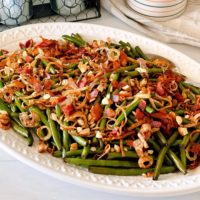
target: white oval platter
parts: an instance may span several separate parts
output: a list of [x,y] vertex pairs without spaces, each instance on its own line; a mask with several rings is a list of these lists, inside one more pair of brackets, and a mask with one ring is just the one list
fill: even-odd
[[[67,164],[60,159],[55,158],[50,155],[37,153],[35,146],[29,147],[27,145],[18,135],[11,130],[7,131],[0,130],[0,147],[21,161],[42,172],[64,181],[75,184],[94,189],[113,193],[134,196],[148,197],[151,196],[173,196],[200,191],[200,167],[192,171],[190,171],[185,175],[178,173],[163,175],[161,175],[158,181],[152,181],[151,178],[147,178],[140,176],[127,177],[98,175],[90,173],[85,169]],[[117,42],[121,40],[129,42],[134,45],[139,45],[146,53],[158,54],[171,60],[178,66],[178,70],[188,77],[188,81],[195,83],[196,85],[200,85],[200,64],[181,53],[171,48],[166,45],[150,39],[125,31],[107,27],[89,24],[79,23],[46,23],[44,24],[28,25],[8,30],[0,33],[0,48],[11,50],[17,49],[19,41],[25,41],[31,38],[38,39],[40,35],[49,38],[60,38],[63,34],[80,33],[86,40],[99,39],[107,39],[109,36],[113,41]]]

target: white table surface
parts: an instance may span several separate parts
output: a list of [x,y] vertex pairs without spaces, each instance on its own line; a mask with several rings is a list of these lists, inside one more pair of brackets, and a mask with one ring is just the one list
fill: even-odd
[[[92,199],[99,200],[108,200],[112,199],[117,200],[143,200],[143,198],[123,196],[102,192],[97,191],[63,182],[51,177],[41,173],[27,166],[6,153],[0,149],[0,200],[60,200],[64,199],[81,200],[88,200]],[[137,32],[116,18],[112,16],[106,11],[102,10],[102,17],[98,19],[88,20],[83,23],[88,23],[99,24],[118,28],[132,32]],[[179,50],[189,56],[195,59],[200,63],[200,48],[193,47],[184,45],[179,45],[171,44],[171,46]],[[179,197],[175,197],[167,198],[163,197],[162,200],[195,200],[200,199],[200,192],[198,193],[192,194]],[[154,197],[149,199],[155,199]]]

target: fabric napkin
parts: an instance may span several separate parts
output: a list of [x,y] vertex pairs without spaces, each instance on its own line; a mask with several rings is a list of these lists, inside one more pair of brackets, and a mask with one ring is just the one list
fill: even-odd
[[169,43],[181,43],[190,45],[200,47],[200,0],[188,0],[188,4],[186,9],[184,13],[179,17],[175,19],[169,21],[163,22],[157,22],[147,17],[142,15],[135,11],[127,5],[125,0],[102,0],[101,2],[103,7],[109,12],[130,26],[146,35],[154,38],[161,41]]

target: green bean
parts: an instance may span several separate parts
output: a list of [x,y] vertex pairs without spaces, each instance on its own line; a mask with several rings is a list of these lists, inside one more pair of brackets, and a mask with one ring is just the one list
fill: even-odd
[[190,120],[186,119],[187,118],[182,118],[182,122],[183,124],[187,124],[190,123]]
[[4,83],[0,80],[0,88],[3,88],[4,87]]
[[78,66],[78,63],[71,63],[66,65],[66,69],[73,69]]
[[119,153],[113,152],[109,153],[107,158],[108,160],[112,160],[126,158],[138,158],[138,154],[137,156],[136,152],[132,151],[127,151],[126,153],[125,151],[125,156],[123,157],[121,153]]
[[184,147],[184,149],[187,145],[190,139],[190,135],[188,134],[184,136],[182,141],[180,145]]
[[146,56],[148,55],[145,55],[143,51],[142,51],[138,45],[137,47],[136,45],[135,50],[139,55],[140,57],[146,60],[148,60],[150,59]]
[[29,133],[28,130],[23,127],[19,126],[17,123],[12,120],[11,119],[12,128],[18,133],[22,136],[28,138],[29,137]]
[[[81,156],[81,155],[83,151],[83,149],[79,149],[77,150],[73,150],[67,151],[65,157],[67,158],[72,157]],[[92,154],[99,154],[103,153],[103,150],[97,150],[95,151],[89,151],[89,155]]]
[[49,126],[53,137],[53,141],[54,141],[58,150],[61,150],[62,146],[59,133],[57,129],[56,130],[56,126],[55,122],[51,119],[51,111],[48,107],[47,109],[47,113]]
[[[63,139],[62,137],[63,141],[63,145],[66,151],[69,151],[70,147],[70,136],[67,130],[63,130]],[[65,121],[64,124],[66,126],[68,126],[68,122]]]
[[186,174],[186,164],[184,167],[184,165],[181,161],[173,151],[169,149],[168,152],[168,154],[171,158],[178,169],[184,174]]
[[[51,65],[49,68],[49,70],[51,74],[55,74],[56,72],[55,68]],[[42,63],[46,68],[48,64],[49,63],[44,60],[41,60]]]
[[[174,132],[168,140],[166,144],[167,145],[163,147],[158,156],[158,159],[157,159],[155,168],[154,173],[153,180],[157,180],[159,176],[161,168],[163,164],[164,159],[166,154],[169,149],[169,148],[174,142],[178,136],[178,132]],[[160,133],[159,135],[161,135]]]
[[[168,152],[167,152],[170,157],[173,161],[176,166],[181,172],[185,174],[186,173],[186,169],[182,162],[181,161],[176,155],[173,151],[168,148]],[[159,138],[164,146],[166,144],[166,140],[164,136],[160,133],[159,136]],[[170,147],[173,143],[173,141],[170,141],[170,138],[167,143],[168,146],[170,143]],[[174,135],[174,137],[177,137],[178,136],[178,132],[175,132]],[[172,139],[174,139],[173,137]]]
[[[131,169],[115,168],[101,167],[89,167],[89,172],[91,172],[97,174],[111,175],[124,176],[133,176],[142,175],[149,172],[153,172],[154,170],[154,168],[143,169],[139,168]],[[160,173],[163,174],[171,173],[175,171],[176,170],[175,167],[171,166],[166,166],[168,167],[163,167],[160,169]]]
[[174,147],[180,145],[182,141],[183,140],[179,139],[177,140],[170,146]]
[[129,168],[138,167],[138,163],[137,163],[130,161],[126,161],[110,160],[95,160],[89,159],[73,158],[66,158],[65,161],[66,162],[70,164],[74,164],[75,165],[87,167],[92,166],[102,166],[109,167],[107,166],[112,167],[125,167]]
[[62,151],[58,150],[56,151],[55,151],[51,154],[55,157],[60,158],[62,157]]
[[163,134],[159,131],[156,133],[156,135],[159,139],[162,144],[163,145],[164,145],[168,142],[167,141]]
[[121,67],[115,71],[117,72],[115,73],[122,73],[126,71],[130,71],[134,70],[137,66],[138,65],[133,65],[125,67]]
[[147,105],[145,109],[146,112],[151,114],[152,113],[155,111],[151,106]]
[[186,168],[187,162],[186,153],[185,148],[181,145],[179,146],[180,152],[180,156],[182,163],[184,167],[185,168]]
[[43,123],[44,124],[48,127],[50,127],[48,120],[46,116],[38,107],[34,106],[33,106],[29,108],[29,110],[36,113],[36,115],[37,113]]
[[[148,141],[148,143],[152,145],[153,148],[158,154],[161,150],[161,146],[160,148],[159,144],[157,144],[154,140],[150,138]],[[172,165],[173,164],[171,160],[168,156],[167,154],[165,157],[165,160],[168,165]]]
[[31,132],[29,131],[27,140],[28,144],[28,146],[32,146],[34,141],[33,137]]
[[58,118],[60,118],[62,114],[61,112],[60,105],[58,103],[55,107],[56,114]]
[[89,153],[89,146],[87,145],[83,147],[83,152],[82,150],[81,158],[86,159]]
[[188,88],[192,90],[192,92],[196,94],[196,95],[200,95],[200,89],[190,84],[183,81],[181,83],[183,86]]
[[12,112],[7,105],[1,98],[0,100],[0,110],[4,110],[5,111],[10,115]]
[[17,111],[17,106],[16,105],[12,103],[13,104],[10,104],[11,111],[14,113]]
[[25,112],[25,110],[21,105],[21,103],[20,98],[19,100],[16,96],[15,98],[15,104],[21,112]]
[[86,146],[87,144],[87,140],[80,136],[71,135],[74,140],[80,145],[82,146]]
[[[147,71],[148,74],[154,74],[161,73],[164,71],[160,68],[151,68],[147,69]],[[123,72],[123,75],[134,77],[136,77],[140,75],[140,73],[139,72],[135,70],[136,71],[128,72]]]
[[19,91],[15,91],[15,95],[19,97],[24,95],[23,94],[23,93]]
[[185,112],[185,110],[177,110],[173,112],[177,115],[183,115]]
[[[140,101],[140,99],[137,99],[131,103],[132,104],[128,106],[125,111],[127,117],[136,107],[137,107]],[[125,117],[124,113],[121,113],[116,120],[116,122],[114,126],[115,126],[115,127],[120,125],[121,123],[125,118]]]
[[61,36],[63,37],[63,39],[67,40],[72,43],[73,43],[78,46],[81,47],[81,46],[85,46],[86,42],[82,40],[79,38],[72,36],[66,35]]

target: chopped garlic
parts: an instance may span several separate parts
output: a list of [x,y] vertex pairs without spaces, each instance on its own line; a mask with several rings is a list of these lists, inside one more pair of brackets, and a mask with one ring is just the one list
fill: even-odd
[[128,89],[129,91],[130,87],[129,85],[124,85],[126,86],[122,87],[122,89],[127,91]]
[[28,54],[27,54],[26,50],[25,52],[24,50],[22,54],[23,58],[26,58]]
[[118,153],[120,152],[120,146],[116,144],[114,146],[115,151]]
[[102,138],[102,133],[99,131],[94,132],[96,133],[96,138]]
[[139,92],[135,95],[135,97],[145,99],[149,99],[151,97],[149,91],[148,93],[144,93],[141,91]]
[[67,85],[68,84],[68,80],[67,79],[63,79],[62,81],[62,85]]
[[78,66],[78,67],[82,73],[86,72],[88,68],[88,65],[87,64],[83,64],[81,61]]
[[82,127],[77,127],[77,132],[79,133],[83,130]]
[[109,105],[110,94],[107,94],[106,97],[103,98],[102,103],[104,105]]
[[147,82],[147,79],[145,78],[141,80],[140,83],[140,87],[142,87],[146,86]]
[[181,125],[183,121],[181,116],[176,116],[176,121],[178,125]]
[[48,99],[51,97],[49,94],[44,94],[43,97],[43,99],[47,100]]
[[183,136],[184,136],[188,134],[188,132],[187,128],[183,127],[178,127],[178,131],[182,137]]
[[80,126],[83,126],[84,124],[84,122],[80,117],[77,121]]
[[96,147],[92,147],[89,149],[93,152],[97,151],[96,150]]
[[134,69],[140,73],[140,74],[143,73],[147,73],[147,70],[143,68],[139,67],[139,68]]

